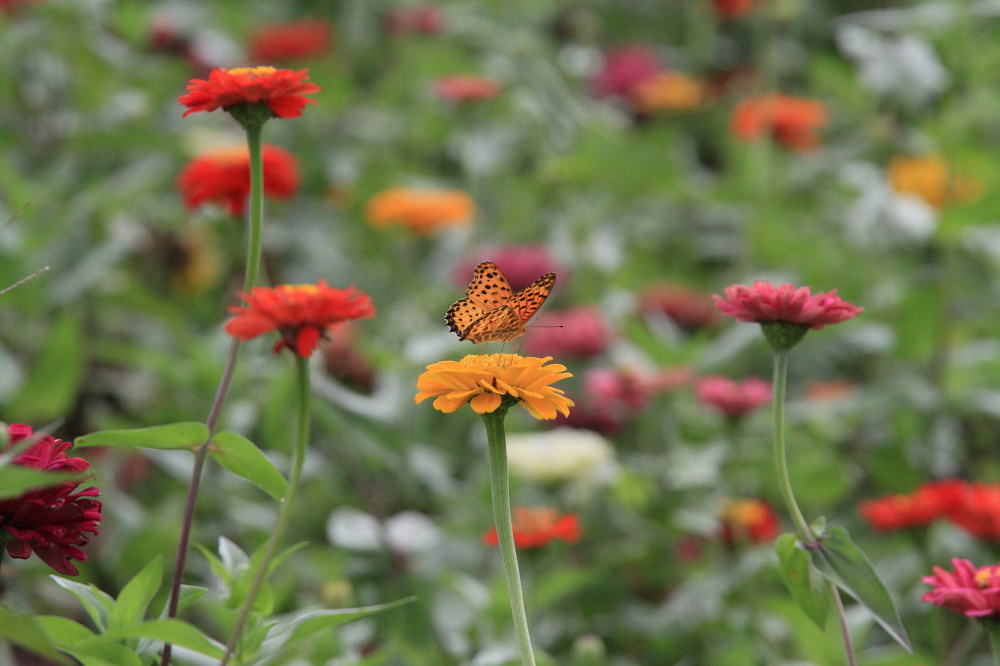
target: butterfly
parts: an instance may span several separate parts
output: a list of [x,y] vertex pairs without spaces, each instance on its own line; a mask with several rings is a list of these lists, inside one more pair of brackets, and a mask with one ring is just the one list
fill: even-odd
[[473,278],[466,291],[466,296],[453,304],[446,313],[445,320],[450,330],[458,335],[460,340],[468,340],[474,343],[494,341],[510,341],[524,334],[526,324],[548,297],[555,282],[555,273],[545,274],[526,288],[514,294],[505,276],[493,262],[485,261],[476,266]]

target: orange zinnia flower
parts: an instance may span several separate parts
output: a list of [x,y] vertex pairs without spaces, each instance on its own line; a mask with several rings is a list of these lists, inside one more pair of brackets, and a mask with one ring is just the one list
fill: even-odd
[[[246,146],[236,146],[212,151],[196,157],[184,168],[178,179],[178,186],[189,209],[194,209],[205,203],[214,203],[224,206],[232,216],[241,216],[245,210],[250,191],[250,173],[249,152]],[[264,193],[277,199],[287,199],[294,195],[299,185],[299,177],[296,159],[286,151],[273,145],[264,145],[262,151]]]
[[734,110],[731,121],[733,132],[742,140],[752,140],[768,134],[772,135],[777,141],[796,150],[805,151],[819,146],[820,139],[816,131],[827,124],[826,106],[820,101],[775,94],[743,101]]
[[574,403],[563,395],[563,390],[550,386],[556,381],[573,376],[560,364],[545,365],[551,358],[522,357],[515,354],[493,354],[489,355],[468,355],[459,362],[443,361],[427,366],[427,371],[418,377],[415,401],[418,404],[430,397],[434,397],[433,407],[445,413],[452,413],[467,404],[478,414],[492,413],[500,407],[505,395],[513,398],[536,419],[554,419],[557,412],[567,416]]
[[939,155],[926,155],[917,157],[895,156],[890,162],[888,168],[888,180],[895,191],[902,194],[910,194],[918,197],[934,208],[940,209],[947,204],[975,198],[981,194],[982,184],[976,180],[956,175]]
[[352,287],[342,289],[330,288],[324,279],[315,284],[283,285],[273,288],[255,287],[250,294],[240,294],[248,304],[244,307],[232,306],[229,311],[236,315],[224,325],[226,332],[240,340],[247,340],[272,331],[279,331],[281,338],[274,348],[275,353],[286,347],[301,357],[308,357],[316,348],[319,340],[326,332],[349,320],[369,318],[375,315],[375,309],[368,296]]
[[721,539],[728,545],[747,542],[755,544],[764,543],[775,539],[780,532],[780,522],[776,513],[768,503],[757,499],[744,499],[742,500],[727,500],[720,509],[721,525]]
[[[538,508],[516,507],[513,512],[512,525],[515,546],[519,548],[531,548],[544,546],[556,539],[572,544],[577,543],[582,535],[578,516],[574,514],[559,515],[554,508]],[[498,535],[495,527],[482,536],[484,544],[492,546],[498,545]]]
[[317,103],[303,95],[319,92],[320,86],[307,81],[308,70],[295,71],[262,66],[260,67],[227,69],[223,68],[214,68],[207,79],[192,79],[187,86],[187,93],[179,97],[179,103],[188,107],[183,116],[200,111],[212,111],[218,108],[227,110],[231,107],[244,104],[268,106],[273,116],[284,118],[298,117],[307,103]]
[[704,103],[707,97],[707,87],[704,82],[680,73],[670,72],[659,72],[654,76],[639,83],[630,91],[630,100],[633,111],[641,116],[672,111],[685,111],[697,108]]
[[397,224],[408,226],[414,233],[425,234],[442,227],[451,226],[462,226],[469,222],[475,211],[475,205],[469,194],[456,190],[432,190],[397,188],[382,192],[369,200],[366,206],[366,216],[370,224],[379,227]]
[[307,19],[294,22],[264,26],[251,38],[249,50],[253,60],[257,62],[269,62],[299,59],[322,55],[330,51],[333,38],[332,26],[324,21]]

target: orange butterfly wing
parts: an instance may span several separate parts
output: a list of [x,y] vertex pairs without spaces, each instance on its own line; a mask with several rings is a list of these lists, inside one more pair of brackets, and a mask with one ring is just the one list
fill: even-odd
[[514,295],[504,275],[494,263],[486,261],[476,267],[474,277],[466,292],[467,296],[453,304],[444,317],[450,330],[458,335],[460,340],[469,340],[474,343],[512,340],[524,334],[526,323],[546,300],[555,282],[555,273],[549,273],[535,281],[532,285]]

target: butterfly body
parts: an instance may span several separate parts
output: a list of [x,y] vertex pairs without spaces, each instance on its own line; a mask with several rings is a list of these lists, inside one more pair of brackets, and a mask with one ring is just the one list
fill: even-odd
[[555,273],[545,274],[523,290],[514,294],[506,278],[495,263],[486,261],[476,267],[473,279],[466,291],[466,297],[454,303],[446,314],[445,320],[450,330],[458,335],[460,340],[468,340],[474,343],[496,341],[510,341],[524,334],[526,324],[548,297],[555,282]]

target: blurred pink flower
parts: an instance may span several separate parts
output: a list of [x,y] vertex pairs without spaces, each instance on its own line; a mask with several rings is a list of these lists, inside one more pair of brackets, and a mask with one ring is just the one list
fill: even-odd
[[752,286],[738,284],[725,287],[724,296],[712,295],[716,306],[724,313],[741,321],[762,323],[779,322],[798,325],[818,330],[827,325],[849,320],[861,312],[863,308],[855,306],[841,299],[835,291],[812,294],[809,287],[796,288],[787,283],[777,287],[768,282],[755,281]]
[[662,70],[655,53],[649,46],[636,45],[609,51],[605,56],[604,64],[591,81],[592,88],[600,97],[630,97],[641,84],[653,78]]
[[455,265],[452,275],[455,284],[464,287],[468,284],[468,276],[483,259],[491,261],[500,268],[514,291],[522,290],[534,282],[539,276],[549,272],[556,272],[562,285],[566,285],[567,272],[557,264],[551,253],[542,246],[534,245],[502,245],[489,247],[476,251],[474,257]]
[[705,292],[686,286],[667,283],[661,283],[648,286],[639,294],[639,309],[644,315],[661,314],[670,318],[678,327],[687,332],[694,332],[702,328],[710,326],[718,319],[718,311],[713,306],[711,296]]
[[525,349],[530,355],[559,357],[568,356],[582,359],[599,355],[608,347],[612,334],[611,328],[599,309],[592,307],[578,307],[560,311],[551,311],[541,313],[535,317],[535,323],[530,326],[529,334],[525,338]]
[[414,5],[403,5],[395,7],[387,14],[385,22],[386,29],[389,34],[397,36],[413,33],[432,35],[442,33],[446,26],[446,16],[444,12],[438,5],[430,3]]
[[696,389],[697,398],[703,404],[711,406],[727,416],[735,418],[741,417],[770,402],[772,397],[772,386],[769,382],[753,377],[738,381],[722,376],[707,376],[698,381]]
[[[0,530],[7,535],[5,546],[8,554],[14,558],[27,559],[33,552],[44,562],[58,572],[67,575],[78,575],[79,571],[71,560],[86,561],[86,556],[80,548],[89,541],[87,533],[98,534],[102,505],[97,499],[101,489],[91,486],[76,493],[80,481],[63,481],[53,485],[28,491],[17,497],[0,501]],[[38,439],[14,458],[12,464],[36,469],[57,472],[81,472],[89,469],[89,463],[81,458],[68,458],[64,453],[72,445],[47,435],[39,435]],[[8,428],[8,446],[33,438],[32,427],[21,424],[10,424]]]
[[977,569],[968,559],[952,558],[953,571],[949,571],[937,566],[933,567],[933,575],[922,578],[922,582],[933,587],[921,597],[923,601],[929,602],[972,618],[1000,618],[1000,565],[985,566]]
[[497,96],[501,89],[500,84],[492,78],[474,75],[454,75],[437,78],[434,82],[435,94],[441,99],[457,103],[489,100]]

